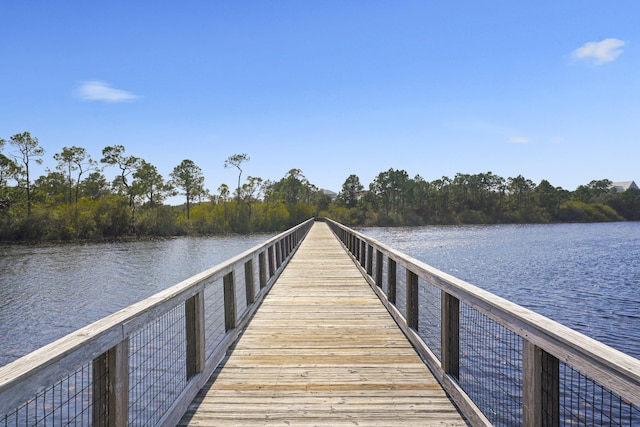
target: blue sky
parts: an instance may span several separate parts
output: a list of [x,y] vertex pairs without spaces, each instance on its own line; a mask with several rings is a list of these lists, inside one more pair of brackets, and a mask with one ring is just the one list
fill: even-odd
[[[279,181],[291,168],[300,168],[312,184],[338,192],[348,175],[357,174],[365,187],[381,172],[393,167],[430,180],[462,173],[492,172],[506,178],[521,174],[537,183],[543,179],[569,190],[595,179],[640,180],[640,1],[576,1],[298,1],[89,1],[0,0],[0,138],[29,130],[46,150],[44,167],[55,168],[54,154],[71,145],[85,147],[96,160],[106,145],[123,144],[129,153],[156,165],[165,178],[182,159],[192,159],[203,169],[206,187],[215,193],[220,183],[235,184],[237,171],[223,168],[225,158],[244,152],[252,159],[244,165],[244,174]],[[111,179],[117,171],[106,168],[105,173]]]

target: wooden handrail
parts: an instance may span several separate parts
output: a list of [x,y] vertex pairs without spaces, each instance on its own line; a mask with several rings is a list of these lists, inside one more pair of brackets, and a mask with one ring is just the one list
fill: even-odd
[[[352,256],[355,262],[383,302],[432,369],[440,378],[445,388],[462,408],[466,415],[477,409],[457,383],[459,368],[459,306],[461,302],[483,314],[521,337],[523,341],[523,424],[528,425],[541,425],[542,412],[557,412],[558,402],[545,402],[540,396],[557,395],[557,391],[545,391],[540,377],[543,369],[556,376],[558,360],[584,374],[600,385],[610,390],[635,407],[640,409],[640,361],[630,356],[541,315],[439,270],[330,219],[324,218]],[[438,359],[417,332],[416,282],[418,277],[441,290],[442,360]],[[407,298],[405,316],[396,307],[396,265],[404,266],[407,276],[405,294]],[[388,262],[387,294],[381,289],[380,264],[384,258]],[[372,276],[371,259],[376,256],[376,275]],[[479,416],[478,424],[485,423]],[[366,246],[375,249],[365,251]]]
[[[129,337],[156,319],[183,304],[186,330],[185,354],[187,376],[190,384],[189,390],[181,394],[179,401],[172,404],[173,408],[186,407],[204,383],[226,351],[236,338],[289,260],[313,223],[310,219],[226,261],[150,297],[97,321],[0,368],[0,418],[12,413],[43,390],[58,382],[88,363],[93,364],[93,374],[100,382],[92,385],[94,398],[92,404],[94,425],[123,425],[126,421],[128,376],[127,367]],[[220,280],[224,281],[225,317],[226,334],[211,357],[205,361],[204,291],[206,286]],[[252,294],[247,296],[247,309],[240,319],[236,310],[235,281],[234,272],[242,270],[252,278],[246,277],[244,285]],[[256,290],[253,282],[253,260],[257,257],[258,261],[260,287]],[[165,414],[160,424],[169,425],[182,415],[181,411],[178,415]],[[108,418],[100,414],[108,414]]]

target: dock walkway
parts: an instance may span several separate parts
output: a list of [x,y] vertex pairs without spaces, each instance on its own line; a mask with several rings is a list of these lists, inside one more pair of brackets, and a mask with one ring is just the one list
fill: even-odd
[[229,356],[196,398],[181,421],[180,426],[324,425],[337,426],[466,425],[465,421],[398,327],[326,224],[317,221],[306,238],[263,302]]

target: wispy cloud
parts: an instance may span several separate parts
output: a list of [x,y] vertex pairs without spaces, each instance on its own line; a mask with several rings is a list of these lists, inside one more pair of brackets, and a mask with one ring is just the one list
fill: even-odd
[[526,144],[531,142],[531,140],[529,137],[521,136],[516,136],[508,138],[508,142],[513,143],[522,144]]
[[588,42],[572,52],[571,57],[577,60],[583,60],[595,65],[599,65],[616,60],[623,52],[623,47],[626,43],[621,40],[613,38],[609,38],[598,42]]
[[95,81],[86,81],[81,84],[77,91],[77,96],[84,101],[99,101],[112,103],[132,101],[140,97],[130,92],[111,87],[108,83],[94,80]]

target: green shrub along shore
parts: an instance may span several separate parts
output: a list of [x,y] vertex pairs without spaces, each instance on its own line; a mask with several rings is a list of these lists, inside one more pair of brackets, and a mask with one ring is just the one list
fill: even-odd
[[[413,226],[433,224],[470,224],[635,221],[640,219],[640,190],[633,188],[618,193],[608,179],[594,180],[571,191],[554,186],[544,179],[538,185],[522,176],[503,178],[492,173],[468,174],[458,173],[453,178],[445,177],[428,182],[418,175],[412,178],[403,170],[390,169],[381,173],[365,188],[356,175],[348,175],[338,195],[317,187],[308,181],[300,169],[291,169],[278,182],[250,176],[242,180],[243,168],[250,159],[247,154],[237,154],[229,157],[221,167],[236,169],[239,177],[234,189],[223,183],[214,193],[206,189],[202,170],[191,160],[185,159],[175,167],[168,178],[163,177],[155,166],[138,157],[126,154],[123,145],[106,146],[99,161],[93,160],[84,147],[67,147],[53,155],[54,169],[46,168],[46,174],[36,178],[32,176],[33,165],[43,163],[45,152],[36,138],[25,132],[0,141],[0,242],[69,241],[221,234],[281,231],[314,215],[328,216],[349,226]],[[165,200],[178,195],[184,197],[184,204],[179,206],[166,205]],[[114,180],[109,183],[104,175],[105,167],[117,172]]]

